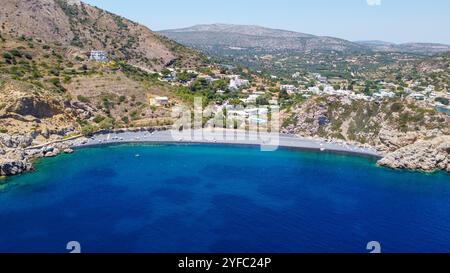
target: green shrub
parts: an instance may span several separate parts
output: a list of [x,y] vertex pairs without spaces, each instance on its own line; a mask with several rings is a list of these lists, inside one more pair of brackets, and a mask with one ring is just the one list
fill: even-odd
[[81,129],[81,133],[86,136],[90,136],[97,131],[97,127],[91,124],[86,124],[84,125],[83,125]]
[[61,92],[65,92],[66,90],[61,84],[60,79],[57,77],[55,77],[48,80],[48,81],[53,84],[56,88],[56,91]]
[[404,108],[404,107],[401,103],[395,102],[397,103],[393,103],[391,106],[391,111],[394,112],[401,112]]
[[66,75],[67,76],[64,76],[63,82],[66,84],[70,83],[72,79],[71,77]]
[[115,122],[113,118],[105,118],[104,120],[99,123],[99,127],[102,129],[110,129],[114,127],[114,124]]
[[137,111],[134,111],[130,113],[130,115],[132,119],[132,120],[136,120],[138,118],[139,114]]
[[94,122],[98,124],[99,123],[106,119],[107,118],[101,115],[97,115],[93,120]]
[[84,96],[80,95],[78,95],[77,98],[80,102],[85,103],[89,103],[90,101],[90,99]]
[[9,60],[13,59],[13,55],[8,52],[4,52],[3,54],[3,58],[7,60]]
[[9,131],[5,128],[0,128],[0,133],[6,133]]
[[22,57],[22,52],[17,49],[12,49],[10,52],[13,56],[18,57]]
[[60,74],[60,72],[58,68],[54,68],[50,69],[49,73],[55,76],[59,76]]

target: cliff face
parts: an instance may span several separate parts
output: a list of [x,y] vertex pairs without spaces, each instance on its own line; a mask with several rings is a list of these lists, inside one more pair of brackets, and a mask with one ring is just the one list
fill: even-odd
[[93,115],[83,110],[83,105],[78,103],[68,101],[63,96],[27,83],[6,78],[1,78],[0,81],[0,152],[0,176],[7,176],[19,174],[32,169],[31,157],[27,156],[24,148],[34,145],[63,138],[69,134],[73,134],[79,132],[79,126],[77,123],[77,119],[87,118]]
[[4,82],[0,86],[0,102],[2,103],[0,111],[0,128],[5,132],[11,135],[24,135],[28,134],[39,135],[41,132],[50,130],[55,131],[68,131],[75,128],[75,120],[77,116],[73,114],[71,109],[65,109],[66,101],[64,97],[58,94],[53,93],[29,84],[18,81],[8,79],[4,79]]
[[386,157],[380,162],[380,165],[396,168],[418,169],[428,171],[436,169],[448,170],[448,165],[450,161],[448,148],[450,132],[450,116],[438,112],[433,109],[424,108],[411,101],[403,101],[395,100],[383,103],[351,101],[345,98],[330,97],[323,98],[315,98],[298,105],[288,113],[284,113],[286,119],[283,132],[298,135],[337,139],[371,145]]
[[200,59],[198,54],[178,45],[171,41],[163,38],[143,26],[121,17],[83,3],[79,1],[55,0],[2,0],[0,12],[0,24],[3,31],[15,36],[22,35],[47,42],[75,48],[73,50],[91,50],[95,49],[107,51],[113,58],[126,60],[131,64],[137,65],[150,70],[158,70],[176,61],[183,63],[188,66],[193,65]]
[[435,169],[447,170],[445,171],[450,172],[450,136],[441,136],[443,137],[438,137],[432,140],[422,140],[412,144],[405,146],[392,153],[387,154],[384,158],[379,161],[379,165],[399,169],[417,169],[425,171],[432,171]]

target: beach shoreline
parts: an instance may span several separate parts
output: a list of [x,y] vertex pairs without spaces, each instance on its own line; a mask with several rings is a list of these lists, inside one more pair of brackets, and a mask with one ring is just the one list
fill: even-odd
[[62,153],[68,154],[72,153],[78,148],[86,148],[96,146],[124,144],[165,144],[216,145],[247,146],[260,147],[262,151],[268,152],[278,150],[278,148],[283,148],[294,149],[300,151],[309,151],[321,153],[330,153],[350,155],[353,156],[368,157],[377,161],[383,157],[376,149],[367,145],[350,144],[343,141],[335,140],[329,140],[314,138],[304,138],[292,135],[288,135],[276,133],[271,133],[226,129],[216,129],[190,130],[184,131],[172,130],[171,127],[157,127],[153,128],[146,128],[114,129],[100,131],[95,133],[89,137],[80,135],[27,147],[22,149],[16,149],[11,158],[5,158],[0,164],[1,171],[0,176],[12,176],[27,172],[34,170],[34,163],[41,158],[52,157],[57,156]]
[[[116,131],[98,133],[88,138],[81,138],[72,141],[71,148],[83,148],[107,145],[124,144],[183,144],[200,145],[204,144],[217,145],[252,146],[260,146],[263,151],[271,151],[280,148],[286,148],[298,150],[328,153],[346,154],[351,155],[369,157],[377,159],[382,158],[382,155],[373,148],[366,147],[350,144],[343,142],[331,141],[315,138],[303,138],[292,135],[249,132],[236,130],[216,132],[212,132],[208,130],[201,131],[197,130],[184,135],[184,137],[178,137],[178,132],[174,132],[170,130],[156,131],[147,131]],[[227,136],[221,137],[222,132]],[[191,137],[196,134],[198,137]],[[198,138],[199,133],[202,137]]]

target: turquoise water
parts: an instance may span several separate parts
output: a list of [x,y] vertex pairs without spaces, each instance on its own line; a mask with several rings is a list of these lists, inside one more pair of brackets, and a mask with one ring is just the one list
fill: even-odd
[[121,145],[81,149],[72,154],[38,161],[36,172],[8,179],[0,194],[0,252],[67,252],[66,245],[68,241],[79,241],[83,252],[367,252],[366,246],[369,241],[380,241],[383,252],[450,252],[450,177],[447,173],[426,174],[392,170],[376,167],[374,160],[349,156],[286,150],[274,152],[261,152],[258,148],[202,145]]

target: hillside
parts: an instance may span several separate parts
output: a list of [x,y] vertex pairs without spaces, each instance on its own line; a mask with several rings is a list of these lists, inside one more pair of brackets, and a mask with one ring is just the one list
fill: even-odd
[[[142,26],[125,19],[82,3],[78,1],[44,0],[4,0],[0,13],[0,175],[13,175],[30,169],[32,160],[37,157],[56,155],[58,150],[45,151],[37,155],[29,155],[24,148],[62,140],[81,134],[88,135],[95,131],[112,128],[147,127],[163,126],[172,123],[170,106],[177,103],[174,89],[170,84],[160,81],[156,72],[169,66],[181,68],[197,67],[203,63],[203,56],[164,37],[159,36]],[[101,62],[90,60],[89,54],[92,49],[108,51],[108,60]],[[169,97],[170,104],[165,106],[151,106],[151,99],[157,96]]]
[[398,44],[381,41],[359,41],[358,44],[365,46],[376,52],[398,52],[419,54],[430,55],[434,55],[450,51],[450,45],[441,44],[433,43],[408,43]]
[[450,53],[444,53],[417,60],[411,60],[404,62],[399,62],[392,64],[381,66],[377,69],[362,74],[365,78],[377,81],[378,80],[382,80],[396,83],[403,86],[405,85],[405,81],[419,81],[424,88],[429,85],[433,85],[438,90],[450,90]]
[[254,70],[279,76],[288,77],[297,72],[307,72],[318,73],[324,76],[349,78],[358,73],[377,73],[378,69],[388,66],[419,61],[450,50],[450,46],[446,45],[427,43],[396,44],[380,41],[370,41],[354,42],[332,37],[324,37],[290,31],[266,28],[257,26],[214,24],[212,25],[199,25],[188,28],[160,31],[159,33],[182,44],[195,48],[212,57],[217,58],[220,62],[252,68]]
[[69,0],[31,0],[27,1],[15,0],[2,0],[2,7],[0,11],[0,18],[1,32],[14,36],[23,36],[67,47],[67,53],[75,53],[86,54],[91,50],[103,50],[108,52],[111,58],[123,60],[149,70],[160,70],[164,67],[175,62],[185,66],[195,65],[201,58],[198,54],[153,32],[146,27],[121,17],[79,1]]
[[[13,37],[2,34],[0,41],[0,56],[2,56],[0,64],[0,129],[5,133],[18,134],[18,133],[39,135],[40,130],[48,126],[55,127],[54,133],[59,136],[63,136],[68,132],[81,132],[83,126],[93,123],[96,127],[127,126],[131,125],[135,122],[164,122],[165,117],[170,118],[169,111],[165,109],[153,109],[149,107],[149,98],[153,96],[172,96],[172,87],[159,81],[155,75],[147,73],[124,62],[112,61],[104,63],[90,61],[76,55],[64,57],[65,47],[50,45],[32,40],[23,40],[19,37]],[[54,121],[52,117],[60,115],[64,121],[62,125]],[[55,128],[66,124],[72,130],[60,131]],[[110,122],[100,124],[104,119]],[[50,120],[47,125],[46,119]]]
[[166,30],[158,32],[168,37],[183,44],[203,50],[208,53],[211,52],[234,50],[248,50],[250,49],[263,51],[267,53],[285,50],[293,50],[302,52],[311,51],[356,51],[365,50],[362,46],[345,40],[329,37],[323,37],[283,30],[272,29],[256,26],[227,25],[225,24],[214,24],[212,25],[199,25],[189,28],[170,30]]

